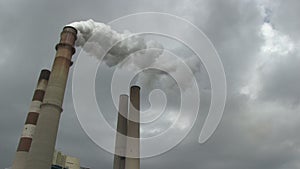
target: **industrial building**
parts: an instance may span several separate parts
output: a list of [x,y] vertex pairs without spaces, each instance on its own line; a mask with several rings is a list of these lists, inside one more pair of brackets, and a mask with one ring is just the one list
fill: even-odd
[[54,169],[81,169],[80,164],[80,160],[78,158],[66,155],[59,151],[55,150],[53,155],[52,166],[51,168]]

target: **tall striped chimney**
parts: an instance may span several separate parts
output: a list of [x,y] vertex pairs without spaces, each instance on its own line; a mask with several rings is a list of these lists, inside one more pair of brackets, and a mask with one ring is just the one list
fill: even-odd
[[[129,138],[127,140],[127,147],[126,151],[127,155],[125,162],[125,169],[140,169],[140,118],[140,87],[138,86],[132,86],[130,89],[130,97],[129,114],[127,129],[127,134]],[[134,138],[135,139],[130,139],[130,138]]]
[[36,86],[30,107],[29,112],[26,119],[22,134],[20,139],[19,142],[16,153],[15,158],[12,165],[12,169],[23,169],[26,162],[31,145],[32,141],[32,137],[34,133],[39,115],[40,109],[44,96],[45,91],[47,86],[49,77],[50,75],[50,71],[45,69],[40,72],[40,73],[37,85]]
[[74,44],[77,37],[77,30],[70,26],[64,27],[60,37],[61,37],[60,42],[56,46],[56,54],[48,84],[45,94],[43,102],[41,106],[40,114],[30,151],[28,155],[28,159],[24,169],[50,169],[55,146],[56,140],[60,117],[62,111],[62,107],[66,84],[71,63],[72,56],[75,52]]
[[114,162],[113,169],[125,169],[125,165],[126,147],[127,127],[128,106],[128,95],[121,95],[119,99],[119,107],[117,125],[117,129],[115,145],[115,149]]

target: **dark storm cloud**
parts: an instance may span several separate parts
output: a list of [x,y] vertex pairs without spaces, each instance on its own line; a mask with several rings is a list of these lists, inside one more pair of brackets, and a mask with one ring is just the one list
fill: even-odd
[[[78,0],[74,1],[7,1],[0,1],[0,72],[1,90],[0,106],[1,110],[0,127],[0,146],[1,158],[0,169],[11,165],[18,141],[40,69],[50,67],[55,52],[54,47],[59,38],[59,34],[63,25],[79,20],[85,20],[91,18],[97,21],[107,22],[120,16],[136,12],[151,11],[167,12],[187,18],[201,28],[208,36],[217,48],[225,68],[228,84],[228,100],[222,122],[213,137],[206,143],[201,145],[196,142],[206,114],[202,113],[198,118],[196,125],[186,139],[176,148],[160,156],[143,160],[141,168],[163,168],[215,168],[229,169],[236,168],[271,169],[290,168],[299,168],[300,147],[299,136],[295,133],[299,128],[299,79],[297,75],[299,71],[299,54],[296,50],[276,62],[270,63],[271,71],[265,74],[261,74],[252,71],[259,57],[264,41],[259,32],[265,18],[261,13],[259,5],[254,1],[235,0],[223,1],[219,0],[205,1],[188,0],[180,1],[113,1],[105,2],[99,1],[84,3]],[[74,111],[71,93],[71,76],[68,83],[56,147],[67,154],[81,158],[82,165],[94,168],[112,168],[112,155],[97,147],[87,136],[81,128]],[[288,0],[281,3],[275,8],[269,7],[272,11],[270,21],[278,31],[291,36],[294,43],[299,43],[299,18],[298,0]],[[262,88],[257,100],[253,100],[247,95],[238,93],[242,87],[251,81],[249,74],[257,73],[260,79],[259,83]],[[203,98],[201,110],[206,113],[209,105],[209,95]]]

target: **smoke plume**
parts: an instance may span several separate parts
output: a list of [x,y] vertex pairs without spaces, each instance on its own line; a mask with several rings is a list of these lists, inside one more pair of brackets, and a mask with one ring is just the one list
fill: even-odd
[[[103,23],[96,22],[90,19],[90,20],[71,23],[70,26],[75,27],[78,31],[76,46],[82,47],[84,51],[98,58],[103,60],[108,66],[113,66],[117,65],[131,54],[144,56],[149,55],[152,61],[148,59],[142,63],[140,61],[136,66],[146,66],[150,64],[163,53],[163,46],[159,43],[155,41],[147,41],[143,38],[137,35],[133,34],[128,31],[124,31],[123,33],[119,33],[114,30],[109,26]],[[155,52],[151,52],[147,49],[153,49],[156,48]],[[105,58],[101,57],[105,55]]]
[[[163,67],[169,73],[175,74],[176,83],[181,83],[184,87],[188,88],[190,81],[192,77],[186,76],[182,73],[178,58],[171,58],[170,55],[165,55],[163,45],[153,40],[148,40],[138,35],[125,31],[122,34],[114,30],[109,26],[103,23],[96,22],[90,19],[90,20],[71,23],[69,26],[75,27],[78,31],[76,46],[82,47],[85,52],[102,60],[107,66],[118,66],[129,70],[132,69],[142,69],[150,66]],[[154,73],[149,72],[139,75],[137,81],[147,86],[151,86],[154,80],[167,88],[172,88],[172,86],[177,84],[166,82],[165,77],[166,73],[157,73],[157,71]],[[194,75],[198,75],[202,67],[201,63],[195,55],[181,58],[194,74]]]

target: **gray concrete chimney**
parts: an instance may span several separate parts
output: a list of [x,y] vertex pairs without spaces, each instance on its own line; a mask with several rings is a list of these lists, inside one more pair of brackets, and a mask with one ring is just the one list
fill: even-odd
[[24,169],[50,169],[55,146],[56,140],[60,117],[62,111],[62,107],[66,84],[70,67],[72,62],[71,61],[72,56],[75,52],[74,44],[77,37],[77,30],[70,26],[64,27],[62,32],[60,42],[56,46],[56,50],[57,50],[50,77],[48,83],[43,102],[41,106],[40,115],[37,124],[35,132],[29,153],[27,162]]
[[119,99],[119,108],[117,124],[117,129],[115,145],[114,165],[113,168],[116,169],[125,169],[125,164],[126,148],[127,126],[128,106],[128,95],[121,95]]
[[129,138],[127,141],[127,147],[126,154],[127,152],[127,157],[125,161],[125,169],[140,169],[140,118],[140,87],[136,86],[132,86],[130,89],[130,95],[129,116],[128,120],[127,133],[128,137],[135,138],[136,139],[131,139]]

